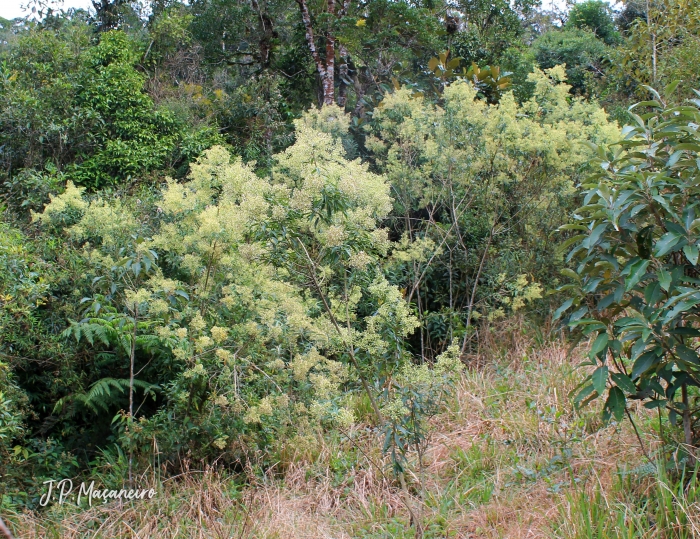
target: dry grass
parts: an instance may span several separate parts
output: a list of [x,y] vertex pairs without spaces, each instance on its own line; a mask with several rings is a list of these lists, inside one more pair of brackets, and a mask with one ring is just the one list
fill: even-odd
[[[636,467],[644,461],[632,428],[628,423],[599,428],[596,409],[581,415],[574,414],[568,394],[583,376],[561,342],[536,347],[520,334],[515,338],[506,335],[500,342],[513,341],[498,357],[479,356],[474,360],[482,366],[466,371],[447,411],[435,419],[423,475],[409,475],[410,504],[423,525],[426,537],[493,538],[535,538],[552,536],[552,522],[571,509],[572,498],[565,493],[590,490],[611,491],[616,471],[623,466]],[[387,464],[371,435],[359,427],[342,439],[323,440],[314,461],[298,458],[286,468],[283,479],[270,475],[251,479],[246,488],[237,487],[233,479],[214,471],[184,476],[159,485],[156,499],[127,504],[108,504],[77,513],[58,508],[41,515],[26,512],[9,519],[20,538],[52,537],[227,538],[301,538],[414,537],[415,532],[400,490],[380,469]],[[657,441],[647,432],[644,443],[651,446]]]

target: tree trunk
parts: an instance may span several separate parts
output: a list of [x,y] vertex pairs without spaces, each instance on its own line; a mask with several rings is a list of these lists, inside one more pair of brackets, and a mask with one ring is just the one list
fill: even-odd
[[277,37],[277,33],[274,28],[272,20],[266,12],[261,9],[257,0],[251,0],[251,6],[258,15],[259,19],[259,24],[261,32],[261,36],[259,40],[260,56],[260,63],[263,69],[269,68],[271,59],[271,55],[272,41],[274,37]]
[[652,27],[651,5],[649,0],[646,0],[646,15],[647,29],[649,32],[651,37],[652,59],[652,86],[656,88],[657,76],[657,39],[655,22]]
[[[324,105],[334,103],[334,86],[335,64],[335,47],[336,41],[331,29],[326,34],[326,55],[325,60],[326,64],[325,69],[325,77],[322,77],[324,98]],[[327,0],[327,11],[331,16],[335,16],[335,0]]]
[[[315,37],[310,13],[308,7],[307,0],[296,0],[300,8],[303,23],[306,31],[305,36],[321,82],[322,96],[320,100],[323,105],[329,105],[335,103],[335,56],[337,47],[340,54],[339,73],[340,82],[338,100],[338,105],[344,108],[347,102],[347,90],[349,78],[349,58],[347,50],[342,44],[337,42],[332,27],[323,32],[325,42],[325,58],[322,58],[316,46]],[[326,12],[330,17],[330,21],[346,16],[350,6],[350,0],[343,0],[341,7],[336,12],[336,0],[327,0]]]
[[[302,19],[306,32],[305,34],[307,42],[321,80],[323,92],[323,97],[322,104],[327,105],[334,103],[334,74],[335,40],[330,33],[326,35],[326,63],[322,60],[316,47],[311,18],[306,0],[297,0],[301,13]],[[330,0],[328,8],[329,13],[334,13],[334,1]]]
[[[338,47],[339,55],[339,86],[337,102],[338,106],[344,109],[347,103],[347,91],[349,83],[351,82],[349,78],[349,55],[346,47],[340,42]],[[343,4],[338,13],[338,18],[346,17],[350,6],[350,0],[343,0]]]

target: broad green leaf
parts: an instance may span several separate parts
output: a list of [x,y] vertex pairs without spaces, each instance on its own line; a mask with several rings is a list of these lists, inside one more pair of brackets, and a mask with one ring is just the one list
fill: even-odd
[[568,299],[555,311],[553,315],[553,319],[554,321],[558,320],[565,311],[572,306],[573,302],[573,299]]
[[662,295],[661,291],[661,287],[658,281],[654,281],[649,283],[645,289],[645,302],[650,305],[654,305],[660,300]]
[[602,277],[598,277],[596,278],[590,279],[583,287],[582,289],[583,293],[587,294],[592,292],[596,290],[598,286],[603,279]]
[[664,96],[665,96],[667,100],[672,97],[672,93],[676,90],[681,81],[677,79],[668,84],[664,89]]
[[602,395],[606,389],[606,385],[608,377],[608,366],[601,366],[596,369],[592,374],[591,379],[593,386],[598,393],[598,394]]
[[611,293],[604,297],[598,302],[597,307],[597,311],[601,311],[609,307],[613,302],[615,298],[614,293]]
[[685,300],[678,303],[675,306],[671,311],[669,311],[663,319],[663,323],[667,323],[674,319],[680,314],[685,311],[689,310],[700,302],[700,299],[688,299],[690,300]]
[[654,399],[644,404],[644,407],[648,409],[654,409],[663,407],[666,405],[667,401],[666,399]]
[[658,362],[658,357],[655,351],[649,351],[639,356],[635,362],[631,374],[631,379],[634,380],[638,378]]
[[618,387],[614,387],[610,389],[608,398],[605,404],[605,409],[610,411],[617,421],[621,420],[625,412],[626,400],[623,392]]
[[636,392],[636,386],[628,376],[622,373],[612,373],[611,377],[614,383],[623,390],[631,394]]
[[600,333],[594,342],[591,347],[590,354],[588,354],[592,357],[597,355],[601,352],[607,348],[609,338],[607,333]]
[[578,407],[583,400],[595,391],[593,384],[589,384],[582,389],[580,391],[573,400],[574,405]]
[[581,278],[577,273],[572,270],[568,268],[563,268],[565,269],[561,270],[561,274],[566,276],[578,282],[581,282]]
[[638,284],[641,279],[643,278],[646,273],[646,270],[651,260],[641,260],[632,267],[630,271],[630,275],[626,278],[625,283],[625,291],[628,291]]
[[671,251],[676,244],[680,241],[681,235],[674,232],[666,232],[657,242],[655,246],[655,256],[659,257],[663,256]]
[[684,345],[676,345],[675,351],[679,358],[685,361],[696,364],[700,364],[700,361],[696,352]]
[[691,264],[696,265],[698,260],[699,251],[697,246],[693,245],[687,245],[683,247],[683,251],[687,258],[691,263]]
[[584,246],[589,249],[593,247],[599,240],[601,236],[608,226],[607,223],[601,223],[594,228],[590,235],[583,243]]

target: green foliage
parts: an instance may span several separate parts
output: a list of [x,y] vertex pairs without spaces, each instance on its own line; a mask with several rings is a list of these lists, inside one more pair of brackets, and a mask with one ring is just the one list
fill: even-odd
[[636,99],[645,98],[647,94],[645,86],[663,87],[676,80],[683,80],[685,84],[678,88],[677,96],[668,96],[677,103],[692,96],[690,90],[700,84],[695,63],[700,47],[700,8],[696,2],[680,2],[668,0],[654,0],[641,5],[635,2],[630,2],[626,10],[627,19],[624,23],[626,38],[616,59],[614,73],[619,85],[630,95]]
[[[397,287],[388,283],[379,267],[389,245],[387,233],[377,225],[392,209],[385,177],[369,172],[367,163],[346,159],[349,118],[337,107],[312,110],[296,123],[296,143],[275,157],[270,178],[265,178],[221,147],[212,148],[192,166],[186,183],[169,180],[150,207],[134,206],[128,199],[95,197],[86,201],[82,190],[71,183],[33,219],[82,249],[87,267],[82,282],[89,290],[81,302],[88,306],[79,322],[72,322],[62,335],[98,352],[102,369],[84,373],[86,382],[60,399],[53,409],[65,419],[93,415],[114,417],[111,436],[138,459],[148,459],[155,439],[164,458],[176,463],[184,454],[202,463],[225,455],[223,463],[251,458],[250,450],[267,463],[289,443],[304,443],[322,427],[350,427],[354,422],[353,395],[360,390],[371,402],[375,424],[385,426],[385,406],[402,398],[411,408],[409,423],[414,432],[401,449],[402,456],[424,438],[425,418],[436,411],[449,373],[458,368],[454,352],[433,371],[424,366],[414,371],[405,340],[418,324]],[[135,391],[142,404],[132,407],[131,396]],[[133,375],[125,377],[130,361]],[[125,410],[128,387],[130,411]]]
[[438,56],[430,59],[427,66],[430,73],[434,75],[433,88],[434,92],[441,93],[444,89],[444,85],[458,78],[469,80],[479,91],[478,98],[487,99],[489,103],[496,103],[504,92],[511,86],[510,72],[502,73],[499,66],[488,66],[481,68],[474,62],[468,68],[464,66],[461,57],[449,58],[449,51],[445,51]]
[[454,6],[457,12],[457,22],[463,22],[464,28],[454,35],[451,42],[455,55],[463,57],[468,64],[474,62],[480,65],[500,65],[501,56],[506,49],[517,44],[527,31],[524,22],[534,10],[537,4],[531,0],[518,0],[514,2],[510,2],[503,0],[489,1],[485,0],[459,0]]
[[422,472],[423,458],[428,444],[430,431],[428,421],[442,410],[444,399],[452,391],[461,371],[460,351],[457,343],[453,343],[446,351],[438,357],[432,370],[427,364],[416,366],[406,365],[398,374],[393,382],[392,400],[387,403],[383,410],[388,420],[384,428],[385,437],[383,450],[391,455],[394,473],[399,475],[405,472],[409,456],[414,449],[417,453],[420,467]]
[[[90,46],[85,28],[75,24],[64,31],[64,35],[35,30],[22,37],[11,50],[3,68],[8,75],[1,81],[0,94],[6,103],[1,112],[0,144],[3,148],[3,163],[6,174],[14,176],[21,167],[32,167],[63,172],[77,183],[94,188],[116,184],[128,178],[177,164],[184,159],[190,159],[204,148],[221,139],[206,128],[185,135],[185,127],[166,111],[159,111],[144,90],[145,78],[136,68],[138,57],[134,44],[123,32],[110,32],[103,34],[98,45]],[[197,138],[205,140],[192,143]]]
[[[620,420],[625,412],[627,399],[642,399],[647,407],[667,411],[672,423],[683,416],[686,444],[693,444],[697,409],[688,388],[698,386],[697,321],[697,307],[700,302],[697,289],[698,244],[696,210],[700,175],[698,168],[699,139],[696,126],[700,116],[700,101],[677,107],[666,106],[667,99],[672,96],[676,83],[666,88],[663,97],[650,88],[655,98],[630,108],[634,124],[623,128],[623,138],[612,147],[599,146],[597,160],[600,169],[583,183],[584,205],[576,211],[576,221],[561,228],[574,234],[564,243],[573,247],[567,258],[576,262],[576,270],[565,272],[575,281],[563,287],[571,297],[557,312],[573,309],[566,319],[568,325],[595,339],[590,352],[591,363],[598,367],[583,384],[576,398],[579,403],[608,394],[603,415]],[[636,110],[647,107],[649,112],[638,114]]]
[[126,178],[164,166],[168,158],[174,153],[176,129],[172,117],[154,110],[153,102],[143,90],[144,78],[134,69],[135,51],[125,34],[118,32],[102,34],[99,45],[87,51],[84,60],[84,67],[77,76],[76,85],[75,105],[84,112],[93,125],[89,137],[98,150],[77,155],[78,164],[68,168],[68,175],[79,184],[94,187],[100,187],[115,183]]
[[436,106],[404,88],[387,97],[376,111],[364,145],[373,153],[378,167],[391,180],[395,200],[391,226],[398,241],[385,271],[391,280],[401,286],[425,324],[412,343],[422,356],[437,356],[456,338],[461,339],[463,351],[474,334],[477,318],[493,319],[516,310],[537,297],[536,288],[529,289],[528,298],[509,303],[517,287],[521,293],[533,282],[550,282],[558,256],[547,238],[566,218],[573,196],[574,178],[583,171],[590,155],[582,143],[589,140],[610,141],[618,132],[599,107],[580,100],[569,101],[568,86],[560,81],[565,77],[561,66],[546,74],[538,71],[530,77],[535,95],[520,106],[509,92],[494,106],[477,99],[477,89],[464,80],[446,86],[442,106]]
[[576,95],[588,95],[596,93],[595,82],[603,73],[605,62],[609,54],[607,45],[602,41],[591,31],[574,28],[547,32],[533,42],[532,49],[537,62],[542,69],[547,69],[562,64],[566,65],[567,79]]
[[33,433],[40,415],[57,392],[73,380],[72,373],[62,362],[64,347],[52,330],[58,314],[47,312],[60,274],[53,265],[40,259],[34,243],[18,230],[0,222],[0,399],[2,411],[0,415],[0,507],[6,508],[16,505],[34,506],[39,502],[35,487],[47,478],[54,478],[57,473],[69,475],[75,471],[76,461],[60,441],[36,438]]
[[[609,539],[664,538],[669,536],[686,539],[696,536],[695,525],[689,509],[695,505],[700,494],[696,483],[689,472],[677,474],[660,463],[647,463],[633,470],[618,470],[611,492],[604,492],[597,486],[592,493],[583,491],[565,494],[569,506],[567,512],[562,511],[552,526],[553,537],[560,538],[588,539],[592,538]],[[650,475],[653,480],[652,487],[648,486]],[[650,530],[649,521],[655,524]]]
[[[51,10],[43,0],[38,5],[40,21],[0,22],[0,191],[4,205],[0,233],[0,469],[3,507],[35,506],[37,487],[45,477],[71,476],[92,466],[112,485],[161,459],[166,472],[180,466],[286,466],[293,453],[316,454],[320,435],[353,440],[359,425],[389,456],[403,493],[408,495],[412,467],[421,477],[433,418],[451,392],[463,360],[504,316],[523,313],[540,319],[550,312],[543,290],[559,285],[558,270],[566,263],[553,233],[581,201],[576,187],[589,171],[590,143],[603,146],[619,138],[619,131],[590,96],[599,96],[609,111],[626,109],[625,99],[648,81],[665,81],[674,74],[696,80],[697,10],[691,5],[655,0],[621,26],[625,40],[619,47],[608,7],[595,0],[574,6],[563,29],[531,0],[336,3],[229,0],[157,1],[151,4],[104,1],[95,13]],[[635,333],[634,320],[610,318],[609,336],[594,341],[594,353],[620,349],[628,362],[644,357],[660,378],[641,384],[651,370],[627,377],[606,362],[593,372],[580,399],[608,392],[608,414],[619,416],[630,393],[645,398],[660,388],[676,416],[691,409],[672,395],[681,379],[671,362],[693,364],[694,338],[689,332],[694,273],[673,257],[695,264],[694,229],[687,221],[689,181],[692,125],[672,123],[697,112],[649,104],[663,120],[645,116],[611,158],[608,172],[629,191],[630,174],[649,173],[649,193],[625,196],[657,204],[673,215],[655,223],[644,208],[613,226],[641,226],[633,242],[603,259],[620,270],[583,285],[570,305],[592,307],[594,287],[630,285],[610,301],[631,302],[623,309],[666,309],[676,343],[668,355],[616,342]],[[613,240],[611,229],[592,228],[599,235],[573,257],[592,256]],[[333,466],[337,482],[356,461],[340,457]],[[485,502],[495,491],[481,480],[473,496]],[[551,464],[539,464],[521,477],[542,477]],[[649,271],[658,262],[664,268],[654,289]],[[437,520],[426,524],[426,533],[448,533]],[[641,256],[626,271],[621,257]],[[680,99],[684,91],[677,87],[664,100]],[[595,225],[603,217],[578,212]],[[339,103],[309,110],[313,102]]]
[[599,39],[608,45],[614,45],[620,43],[621,37],[615,28],[610,5],[600,0],[588,0],[584,2],[575,4],[570,10],[565,27],[569,28],[586,29],[591,32]]

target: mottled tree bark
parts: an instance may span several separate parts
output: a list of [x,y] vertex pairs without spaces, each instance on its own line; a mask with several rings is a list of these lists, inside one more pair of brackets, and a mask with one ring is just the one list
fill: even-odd
[[[321,81],[322,91],[322,97],[321,101],[323,105],[329,105],[335,103],[335,56],[337,47],[340,56],[339,67],[340,84],[339,86],[338,105],[344,107],[347,101],[347,84],[349,72],[347,50],[336,38],[332,29],[323,32],[325,43],[325,58],[322,58],[316,45],[314,31],[310,13],[308,7],[307,0],[296,0],[299,6],[305,30],[305,37]],[[326,14],[331,15],[331,19],[346,16],[350,5],[350,0],[343,0],[342,6],[336,12],[336,0],[327,0]]]
[[[306,0],[297,0],[301,13],[303,23],[306,31],[305,36],[311,53],[321,80],[323,91],[323,104],[334,104],[334,76],[335,40],[330,35],[326,36],[326,55],[325,64],[316,47],[314,33],[310,14]],[[329,0],[329,11],[334,4],[333,0]]]

